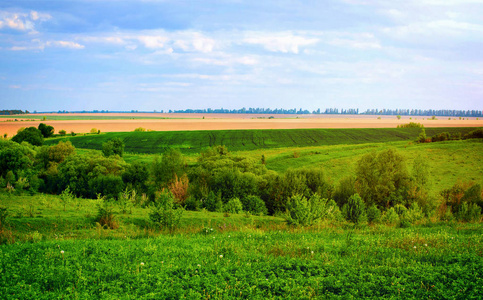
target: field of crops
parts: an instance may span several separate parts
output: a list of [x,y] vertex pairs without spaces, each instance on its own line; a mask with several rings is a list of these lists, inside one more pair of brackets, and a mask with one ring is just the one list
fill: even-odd
[[[230,151],[254,150],[279,148],[350,144],[377,143],[383,143],[399,141],[415,141],[422,130],[418,128],[388,128],[366,129],[304,129],[282,130],[216,130],[194,131],[168,131],[146,132],[113,132],[100,134],[65,137],[47,140],[45,144],[50,145],[69,139],[76,148],[101,149],[103,143],[113,138],[120,138],[125,143],[125,152],[142,153],[162,153],[168,148],[178,148],[182,153],[189,154],[198,153],[208,147],[216,145],[226,145]],[[465,134],[476,129],[471,127],[461,128],[426,128],[426,135],[432,136],[442,132],[457,133]]]

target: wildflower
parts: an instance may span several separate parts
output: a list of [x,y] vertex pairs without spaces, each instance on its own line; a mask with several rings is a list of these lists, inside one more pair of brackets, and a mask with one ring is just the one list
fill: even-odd
[[60,254],[64,254],[64,250],[59,251],[62,253]]
[[412,248],[416,249],[418,247],[415,246]]
[[221,258],[223,258],[223,255],[218,256]]
[[143,266],[144,266],[144,262],[141,262],[140,265]]
[[426,248],[427,246],[427,244],[423,244],[425,245]]
[[196,266],[201,267],[201,265],[199,264]]
[[311,251],[311,254],[314,254],[314,251]]

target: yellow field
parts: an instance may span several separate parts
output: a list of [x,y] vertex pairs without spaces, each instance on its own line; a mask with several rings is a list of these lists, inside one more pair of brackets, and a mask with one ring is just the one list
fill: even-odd
[[[77,133],[87,133],[93,128],[106,132],[121,132],[132,131],[136,128],[142,127],[148,130],[161,131],[206,130],[267,129],[331,128],[394,128],[398,125],[410,122],[417,122],[422,124],[426,127],[483,127],[483,121],[472,118],[461,120],[457,118],[439,117],[435,120],[425,117],[403,117],[399,120],[394,116],[350,115],[274,115],[274,119],[269,119],[269,115],[233,114],[165,114],[157,113],[87,114],[42,114],[47,117],[47,121],[29,120],[29,115],[23,115],[10,119],[0,119],[0,134],[7,133],[9,137],[14,136],[19,128],[32,126],[37,127],[40,122],[53,126],[56,134],[62,129],[69,133],[73,131]],[[52,116],[71,116],[73,119],[80,116],[84,118],[90,116],[97,117],[102,116],[111,118],[103,120],[48,120]],[[147,117],[160,119],[115,119],[119,117]],[[14,118],[19,121],[13,121]]]

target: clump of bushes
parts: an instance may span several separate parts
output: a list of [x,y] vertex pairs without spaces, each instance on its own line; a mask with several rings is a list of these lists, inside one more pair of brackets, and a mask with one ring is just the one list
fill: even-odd
[[398,128],[424,128],[424,125],[423,125],[419,123],[413,122],[412,122],[405,124],[401,124],[396,127]]

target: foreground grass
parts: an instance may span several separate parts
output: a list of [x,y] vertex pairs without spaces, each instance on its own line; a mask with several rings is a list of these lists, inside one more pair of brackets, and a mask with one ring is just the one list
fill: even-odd
[[44,195],[22,196],[0,194],[0,205],[9,209],[10,217],[2,235],[10,234],[16,242],[0,246],[0,298],[37,299],[65,298],[72,299],[130,299],[134,298],[149,299],[181,298],[198,299],[246,299],[385,298],[478,299],[483,292],[483,224],[474,224],[425,222],[408,228],[399,228],[383,225],[320,224],[309,228],[295,228],[287,226],[281,218],[238,215],[225,216],[219,213],[199,212],[186,212],[181,226],[173,235],[148,224],[148,209],[134,208],[131,213],[120,213],[121,207],[115,206],[120,227],[114,230],[104,228],[95,223],[93,216],[97,210],[95,201],[82,199],[65,207],[57,196]]
[[61,298],[84,299],[88,298],[157,299],[165,298],[216,299],[263,299],[267,298],[290,299],[333,298],[444,298],[477,299],[483,292],[483,230],[480,224],[471,225],[422,227],[399,229],[390,227],[338,228],[274,231],[264,231],[250,227],[234,232],[206,234],[192,234],[161,235],[155,238],[103,240],[61,240],[32,243],[19,243],[0,247],[0,268],[5,276],[0,276],[0,293],[5,298],[29,298],[44,299]]

